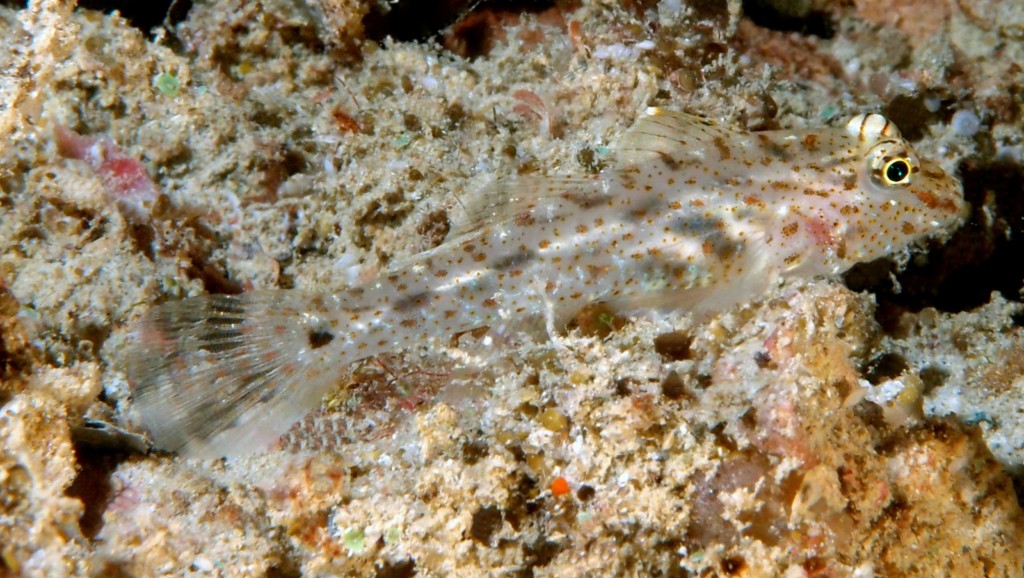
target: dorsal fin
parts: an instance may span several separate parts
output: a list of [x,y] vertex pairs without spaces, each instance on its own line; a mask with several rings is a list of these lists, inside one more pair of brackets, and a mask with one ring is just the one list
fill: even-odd
[[[548,221],[566,207],[570,210],[608,201],[602,177],[567,177],[519,176],[496,181],[466,202],[461,202],[455,207],[453,225],[449,238],[462,238],[475,232],[486,226],[500,226],[529,215],[539,221]],[[615,169],[619,170],[660,159],[672,163],[704,161],[713,150],[718,153],[735,138],[735,132],[721,127],[709,119],[678,111],[650,106],[623,135],[615,146]]]
[[737,131],[725,129],[711,120],[696,115],[658,107],[649,107],[623,135],[616,148],[618,168],[624,168],[650,162],[658,159],[671,164],[706,160],[709,151],[717,151],[734,140]]

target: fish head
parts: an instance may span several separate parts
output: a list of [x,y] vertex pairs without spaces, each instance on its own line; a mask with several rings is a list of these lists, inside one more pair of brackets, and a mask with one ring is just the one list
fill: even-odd
[[925,238],[950,231],[964,219],[966,211],[962,186],[955,176],[945,172],[937,163],[921,158],[892,122],[878,114],[866,114],[853,117],[845,127],[860,149],[860,155],[853,155],[856,168],[857,210],[846,236],[847,252],[843,259],[847,265],[880,257],[902,250]]

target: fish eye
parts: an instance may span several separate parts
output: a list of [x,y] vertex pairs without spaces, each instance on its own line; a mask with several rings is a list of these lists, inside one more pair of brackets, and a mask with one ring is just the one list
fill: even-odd
[[903,185],[908,184],[911,171],[911,167],[907,160],[901,158],[897,158],[888,162],[883,169],[883,174],[887,185]]

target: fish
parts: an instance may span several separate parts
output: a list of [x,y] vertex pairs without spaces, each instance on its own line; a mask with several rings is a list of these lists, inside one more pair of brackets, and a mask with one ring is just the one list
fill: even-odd
[[498,180],[465,204],[443,244],[392,263],[372,280],[330,290],[272,289],[233,295],[210,294],[161,304],[145,312],[133,333],[124,364],[138,417],[158,448],[194,458],[238,457],[264,450],[321,402],[354,362],[484,327],[513,330],[527,320],[542,319],[550,332],[588,304],[600,302],[622,312],[683,309],[704,316],[756,298],[786,277],[834,277],[856,264],[907,250],[926,238],[944,235],[964,219],[965,205],[960,181],[917,153],[892,122],[878,114],[858,114],[843,126],[754,132],[738,130],[697,115],[652,106],[619,139],[607,169],[586,178],[527,176]]

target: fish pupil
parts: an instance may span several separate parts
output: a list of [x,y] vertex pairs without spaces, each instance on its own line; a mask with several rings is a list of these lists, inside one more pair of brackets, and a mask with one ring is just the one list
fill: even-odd
[[893,183],[898,183],[903,181],[909,173],[909,166],[904,160],[898,160],[889,164],[886,170],[886,178]]

